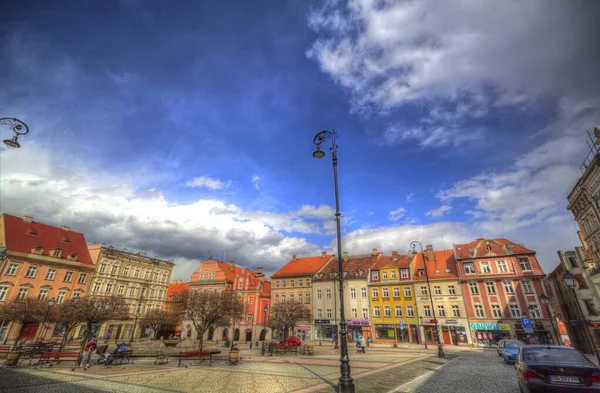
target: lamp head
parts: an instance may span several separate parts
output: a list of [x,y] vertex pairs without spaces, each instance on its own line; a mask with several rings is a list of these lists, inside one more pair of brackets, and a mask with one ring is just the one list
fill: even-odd
[[577,287],[577,283],[574,275],[570,272],[566,271],[563,275],[563,279],[567,287],[574,289]]
[[323,152],[320,148],[320,146],[317,146],[317,150],[313,152],[313,157],[319,159],[325,157],[325,152]]
[[14,135],[12,139],[7,139],[2,142],[7,146],[7,147],[12,149],[16,148],[20,148],[20,144],[18,142],[18,136]]
[[268,311],[268,306],[265,305],[264,308],[264,313],[267,313]]
[[54,297],[50,299],[49,298],[48,305],[49,306],[53,306],[56,302]]
[[542,294],[539,298],[540,302],[545,305],[549,304],[549,298],[544,294]]

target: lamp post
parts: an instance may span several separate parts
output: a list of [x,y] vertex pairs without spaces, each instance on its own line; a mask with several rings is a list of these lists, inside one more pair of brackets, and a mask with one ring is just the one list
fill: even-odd
[[560,346],[560,341],[555,327],[552,318],[549,307],[549,298],[544,294],[542,294],[539,298],[540,303],[544,305],[545,307],[550,320],[551,325],[556,339],[556,344]]
[[267,331],[266,326],[267,317],[268,307],[266,304],[263,309],[264,313],[264,318],[263,323],[264,327],[265,335],[263,338],[263,340],[261,354],[263,357],[265,354],[265,344]]
[[574,275],[567,271],[563,275],[563,279],[567,287],[569,287],[573,292],[573,293],[581,319],[585,327],[586,332],[588,337],[591,349],[599,364],[600,364],[600,357],[593,342],[591,334],[588,327],[577,296],[576,292],[577,282]]
[[43,320],[40,331],[40,340],[44,340],[45,328],[45,324],[51,308],[56,302],[54,297],[50,298],[52,299],[49,299],[47,304],[48,306],[45,314]]
[[[423,329],[423,333],[422,340],[423,340],[424,346],[426,350],[428,349],[427,342],[425,335],[425,333]],[[423,317],[419,317],[420,325],[423,326],[423,328],[424,330],[423,320]]]
[[20,144],[18,142],[18,138],[20,135],[24,135],[28,133],[29,129],[27,125],[22,121],[15,118],[11,118],[5,117],[0,119],[0,124],[5,125],[11,128],[14,134],[14,135],[11,139],[7,139],[2,142],[9,148],[20,148]]
[[[530,304],[528,307],[530,314],[534,321],[534,327],[533,332],[534,330],[534,337],[538,340],[538,344],[540,339],[539,333],[539,329],[537,327],[537,320],[535,314],[535,308],[534,306]],[[535,331],[538,330],[538,332]]]
[[320,159],[326,155],[321,149],[321,144],[327,139],[331,139],[332,162],[333,164],[336,212],[337,242],[338,277],[339,283],[340,309],[340,319],[341,363],[340,368],[341,374],[338,384],[338,393],[355,393],[355,387],[354,382],[351,376],[351,371],[347,340],[346,320],[344,308],[343,277],[343,267],[341,231],[340,217],[338,177],[337,168],[337,156],[336,131],[323,130],[313,137],[313,142],[317,147],[316,151],[313,153],[313,157]]
[[130,339],[130,344],[132,343],[135,335],[135,332],[137,324],[138,319],[141,317],[141,313],[139,312],[140,311],[136,312],[134,323]]
[[[234,315],[233,320],[232,335],[230,349],[232,349],[234,348],[235,332],[235,317]],[[238,338],[239,340],[239,337]]]
[[[251,328],[251,333],[253,329],[253,321],[254,317],[252,314],[248,317],[250,322]],[[249,349],[252,349],[252,334],[251,337]]]
[[[444,358],[445,356],[442,345],[441,340],[438,323],[434,306],[432,294],[430,284],[424,251],[423,245],[418,241],[413,241],[410,245],[413,251],[413,254],[416,254],[416,245],[418,244],[420,247],[423,260],[424,267],[427,284],[430,301],[432,310],[432,314],[434,318],[436,336],[438,348],[438,358]],[[425,339],[426,342],[426,336]]]

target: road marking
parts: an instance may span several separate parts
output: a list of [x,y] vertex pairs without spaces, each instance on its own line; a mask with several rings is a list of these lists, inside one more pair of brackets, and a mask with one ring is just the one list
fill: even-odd
[[394,393],[403,392],[406,386],[410,384],[412,384],[426,377],[430,376],[437,371],[443,367],[449,364],[454,360],[459,358],[461,356],[457,356],[457,357],[452,359],[445,363],[437,367],[433,370],[419,376],[399,386],[388,392],[386,393]]

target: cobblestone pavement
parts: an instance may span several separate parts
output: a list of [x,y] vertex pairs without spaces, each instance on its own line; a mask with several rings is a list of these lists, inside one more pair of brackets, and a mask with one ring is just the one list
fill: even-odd
[[396,393],[447,393],[451,392],[470,393],[519,393],[514,366],[504,364],[502,359],[494,352],[461,352],[458,357],[444,366],[398,388],[390,391]]

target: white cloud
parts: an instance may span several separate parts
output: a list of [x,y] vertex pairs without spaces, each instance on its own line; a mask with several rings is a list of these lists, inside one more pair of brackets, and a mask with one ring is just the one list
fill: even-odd
[[407,211],[405,208],[400,207],[400,208],[397,209],[389,212],[388,219],[390,219],[392,221],[397,221],[403,217]]
[[406,197],[406,202],[409,203],[415,202],[414,193],[415,192],[413,192],[409,193]]
[[255,189],[259,191],[261,190],[261,183],[263,180],[263,178],[262,177],[258,175],[254,175],[252,178],[252,182]]
[[232,187],[232,181],[223,181],[205,176],[201,176],[187,181],[186,184],[187,187],[198,188],[205,188],[211,191],[215,191],[224,189]]
[[426,213],[426,216],[433,217],[433,218],[440,217],[452,210],[452,207],[449,205],[442,205],[434,209],[430,210]]
[[325,220],[334,219],[335,211],[332,206],[324,205],[317,206],[313,205],[302,205],[300,209],[296,213],[298,216],[313,219],[318,219]]

